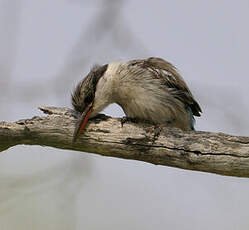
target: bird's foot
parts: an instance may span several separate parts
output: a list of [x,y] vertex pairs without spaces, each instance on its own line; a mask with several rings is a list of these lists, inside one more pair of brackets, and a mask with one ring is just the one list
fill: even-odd
[[162,126],[160,124],[156,124],[154,127],[154,132],[153,143],[157,140],[162,130]]
[[106,120],[110,118],[111,117],[104,114],[98,113],[100,114],[98,114],[93,117],[89,118],[89,120]]
[[138,123],[138,119],[136,118],[126,117],[122,117],[120,121],[121,123],[122,128],[123,126],[126,122],[129,122]]

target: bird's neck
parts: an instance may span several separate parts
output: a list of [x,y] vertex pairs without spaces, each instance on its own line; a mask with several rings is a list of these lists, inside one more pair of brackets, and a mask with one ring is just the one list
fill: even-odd
[[102,77],[100,78],[96,87],[94,103],[94,115],[100,112],[107,106],[113,103],[117,103],[116,98],[117,100],[116,95],[118,95],[120,79],[121,75],[120,75],[122,63],[114,62],[116,63],[112,63],[108,64],[108,67],[106,71]]

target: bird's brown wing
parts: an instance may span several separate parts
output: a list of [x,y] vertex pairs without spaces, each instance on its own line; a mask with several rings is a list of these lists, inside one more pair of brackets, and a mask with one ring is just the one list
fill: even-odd
[[198,116],[199,116],[202,111],[199,105],[195,99],[194,98],[191,92],[183,79],[172,64],[160,58],[152,57],[151,58],[145,59],[142,64],[143,66],[144,67],[148,69],[155,74],[155,76],[162,79],[164,83],[169,89],[174,97],[175,97],[191,108],[193,115]]

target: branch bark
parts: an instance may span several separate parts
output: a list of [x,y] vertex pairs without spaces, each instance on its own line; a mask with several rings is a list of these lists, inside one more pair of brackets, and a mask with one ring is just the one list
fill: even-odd
[[194,170],[219,174],[223,175],[243,177],[249,177],[249,137],[231,136],[223,133],[197,132],[193,131],[189,132],[183,132],[178,129],[162,127],[158,134],[154,126],[140,123],[136,124],[128,122],[122,127],[119,118],[113,118],[102,115],[90,120],[84,132],[73,146],[72,142],[72,138],[75,122],[74,112],[70,108],[42,107],[40,109],[48,116],[40,117],[36,116],[30,119],[26,119],[11,123],[9,122],[0,122],[0,152],[18,144],[48,146],[63,149],[67,149],[98,154],[106,156],[137,160],[152,163],[158,165],[172,166],[184,169]]

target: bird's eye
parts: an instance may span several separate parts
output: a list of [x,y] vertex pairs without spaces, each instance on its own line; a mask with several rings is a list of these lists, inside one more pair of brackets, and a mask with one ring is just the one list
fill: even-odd
[[93,95],[92,94],[88,94],[85,98],[84,101],[86,104],[90,104],[93,100]]

